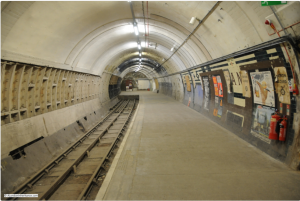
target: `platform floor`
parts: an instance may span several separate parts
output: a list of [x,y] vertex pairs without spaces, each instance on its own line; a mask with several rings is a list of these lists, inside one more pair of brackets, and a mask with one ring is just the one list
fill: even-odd
[[206,200],[237,199],[260,200],[300,199],[300,173],[290,169],[284,164],[272,158],[208,119],[199,113],[167,96],[151,92],[122,92],[122,95],[140,94],[140,104],[127,139],[120,151],[120,156],[116,158],[104,182],[103,187],[99,192],[96,199],[115,200]]

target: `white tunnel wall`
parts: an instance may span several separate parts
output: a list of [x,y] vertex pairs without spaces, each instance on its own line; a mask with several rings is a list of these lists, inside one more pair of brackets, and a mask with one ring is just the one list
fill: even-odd
[[[120,81],[126,74],[136,70],[136,66],[129,66],[121,72],[119,67],[125,62],[138,57],[137,38],[134,34],[132,24],[133,20],[129,2],[104,2],[100,1],[86,2],[61,2],[57,1],[23,2],[11,1],[13,2],[2,2],[1,45],[1,80],[2,94],[1,98],[2,164],[8,163],[14,167],[23,167],[17,162],[12,160],[9,152],[40,137],[44,137],[54,148],[48,154],[49,160],[70,143],[62,135],[74,140],[101,119],[118,100],[114,98],[118,93]],[[198,23],[188,24],[192,16],[201,19],[212,9],[216,2],[187,1],[173,2],[150,1],[145,20],[141,1],[132,2],[136,19],[144,30],[140,30],[139,39],[142,45],[141,51],[143,57],[162,64],[161,68],[144,67],[141,71],[151,80],[153,91],[169,96],[204,115],[271,156],[284,162],[294,169],[300,168],[299,148],[300,140],[300,97],[290,94],[290,104],[283,105],[283,114],[287,112],[287,105],[290,107],[288,135],[286,143],[271,142],[267,136],[253,133],[252,124],[253,112],[257,111],[252,106],[253,100],[244,96],[239,75],[241,68],[257,65],[258,70],[268,63],[267,70],[273,72],[273,65],[281,65],[286,68],[289,81],[293,77],[288,56],[285,51],[283,44],[287,47],[297,77],[296,84],[300,85],[299,60],[300,54],[294,52],[295,48],[286,40],[280,39],[270,26],[264,25],[265,19],[271,19],[278,31],[286,26],[285,31],[280,31],[281,36],[290,35],[294,40],[300,37],[300,1],[272,7],[279,18],[277,19],[270,7],[262,7],[259,2],[221,2],[204,23],[193,33]],[[220,74],[225,89],[225,71],[229,71],[230,91],[221,105],[215,99],[212,77]],[[202,77],[207,77],[210,91],[209,106],[205,108],[205,88]],[[78,94],[80,101],[72,100],[72,94]],[[173,55],[172,47],[177,48],[182,44],[181,48]],[[97,83],[94,93],[90,90],[93,83]],[[27,172],[26,177],[35,172],[34,168]],[[46,145],[39,145],[41,149],[47,150]],[[4,66],[10,62],[7,72]],[[254,46],[264,43],[263,47]],[[22,182],[18,181],[9,188]],[[46,164],[46,158],[40,165]],[[280,109],[278,100],[276,107]],[[222,112],[217,106],[222,107]]]
[[[11,62],[3,62],[1,66],[2,74],[2,92],[4,89],[8,93],[2,93],[2,98],[1,129],[2,133],[1,138],[1,156],[6,158],[9,152],[19,147],[40,137],[46,137],[51,135],[77,121],[85,116],[89,116],[95,112],[100,114],[99,110],[109,107],[116,102],[111,100],[108,91],[108,84],[111,78],[111,74],[104,73],[102,77],[79,73],[44,67],[37,67],[29,65],[22,65]],[[19,79],[21,84],[17,87],[12,84],[18,82]],[[29,87],[24,86],[29,83],[33,87]],[[11,83],[6,81],[11,79]],[[29,91],[26,94],[25,90]],[[19,91],[20,93],[13,93]]]

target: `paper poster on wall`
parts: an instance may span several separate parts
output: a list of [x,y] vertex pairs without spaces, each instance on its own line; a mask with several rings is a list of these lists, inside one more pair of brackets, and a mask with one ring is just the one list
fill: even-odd
[[214,85],[215,96],[216,96],[220,95],[218,93],[218,86],[217,77],[216,76],[212,76]]
[[290,104],[290,96],[289,87],[288,78],[287,74],[286,69],[285,67],[275,67],[274,69],[275,77],[276,77],[275,84],[276,82],[275,86],[277,85],[276,89],[276,93],[278,94],[279,101],[282,103]]
[[190,80],[188,75],[185,75],[185,79],[187,88],[187,91],[191,91],[191,87]]
[[246,97],[251,97],[251,94],[249,81],[248,74],[246,70],[243,70],[240,72],[242,81],[243,92],[243,96]]
[[226,82],[227,88],[227,92],[230,93],[231,93],[230,86],[231,84],[229,72],[228,70],[224,71],[223,71]]
[[223,97],[223,90],[221,78],[220,76],[217,76],[218,88],[218,93],[219,97]]
[[232,86],[233,88],[233,92],[238,93],[242,93],[242,84],[240,74],[240,68],[238,64],[237,65],[234,58],[229,58],[231,59],[227,59],[228,65],[229,66],[228,70],[230,71],[229,73],[231,77]]
[[265,71],[261,72],[251,72],[250,75],[252,83],[253,91],[254,103],[264,105],[275,107],[274,89],[273,85],[272,76],[270,71]]
[[154,79],[156,87],[156,89],[159,89],[159,84],[157,79]]
[[270,124],[271,115],[275,112],[275,108],[269,107],[268,106],[256,105],[254,108],[253,114],[252,121],[251,131],[259,134],[266,138],[268,138],[269,134],[269,130]]
[[218,75],[219,76],[212,76],[214,85],[215,95],[215,104],[213,114],[215,116],[221,117],[222,113],[222,105],[223,93],[223,89],[221,79],[222,78]]
[[203,83],[205,92],[204,103],[204,108],[207,110],[209,110],[210,96],[210,90],[209,81],[208,77],[203,77]]

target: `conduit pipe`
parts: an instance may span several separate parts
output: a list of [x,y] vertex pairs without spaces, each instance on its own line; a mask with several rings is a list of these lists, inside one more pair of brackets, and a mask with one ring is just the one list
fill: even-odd
[[[297,22],[293,24],[288,26],[283,29],[277,31],[278,33],[281,32],[286,29],[291,28],[296,25],[300,23],[300,21],[298,22]],[[273,33],[267,35],[269,35],[270,36],[276,34],[276,32]],[[296,34],[295,33],[295,35],[296,35]]]
[[[149,49],[149,20],[148,7],[148,0],[147,2],[147,29],[148,27],[147,34],[147,43]],[[145,43],[146,43],[146,42],[145,41]]]
[[198,24],[194,29],[187,37],[180,46],[176,49],[172,55],[161,64],[159,65],[161,66],[165,63],[180,49],[190,38],[199,28],[208,18],[215,10],[219,5],[222,1],[218,1],[212,8],[212,9],[208,11],[208,12],[204,17],[202,20],[200,20]]
[[146,38],[147,34],[146,29],[146,22],[145,18],[144,5],[144,1],[142,1],[142,6],[143,14],[144,22],[145,36],[145,48],[146,46]]
[[[178,74],[183,73],[199,68],[210,65],[215,63],[224,61],[225,60],[230,58],[239,56],[245,54],[250,53],[254,51],[269,47],[280,44],[284,42],[289,42],[294,50],[300,52],[300,50],[287,35],[282,37],[278,38],[265,42],[259,44],[233,53],[214,59],[211,60],[189,68],[185,70],[180,71],[166,75],[158,77],[155,78],[161,78],[170,76]],[[297,58],[297,53],[296,56]]]

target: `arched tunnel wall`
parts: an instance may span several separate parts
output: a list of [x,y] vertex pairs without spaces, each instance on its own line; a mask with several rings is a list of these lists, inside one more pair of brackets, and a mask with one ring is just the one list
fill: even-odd
[[[300,3],[296,1],[287,4],[270,7],[262,6],[260,2],[243,1],[239,2],[182,1],[166,2],[154,1],[147,3],[147,14],[144,13],[144,2],[116,2],[112,1],[70,2],[50,1],[46,2],[6,1],[1,4],[2,13],[1,36],[1,84],[2,88],[1,109],[1,143],[2,193],[10,192],[27,178],[44,165],[101,119],[118,100],[116,96],[120,93],[121,82],[126,73],[139,71],[145,73],[147,78],[152,79],[152,89],[169,96],[195,110],[233,132],[241,138],[275,158],[281,160],[294,169],[299,169],[300,165],[300,98],[287,90],[287,81],[292,82],[291,66],[283,45],[287,47],[296,75],[296,82],[299,87],[299,50],[296,55],[292,45],[287,38],[299,44],[299,14]],[[283,142],[267,139],[271,113],[277,108],[282,116],[287,114],[288,118],[287,139]],[[272,104],[269,100],[262,105],[261,93],[253,93],[253,89],[260,90],[260,85],[252,85],[252,75],[260,77],[266,75],[272,78],[262,92],[275,90]],[[24,149],[27,158],[13,159],[10,153],[16,151],[21,153]],[[283,37],[279,37],[271,26],[263,24],[269,18]],[[281,99],[278,95],[283,85],[286,95]],[[193,24],[188,23],[191,17],[196,17],[200,20]],[[138,23],[139,37],[134,32],[134,23]],[[219,96],[220,86],[223,92]]]
[[[120,92],[118,85],[120,82],[121,78],[107,73],[103,73],[102,77],[78,72],[14,62],[1,60],[1,84],[2,88],[1,105],[1,142],[2,192],[10,192],[27,178],[45,165],[58,154],[82,135],[105,116],[111,107],[115,105],[118,101],[116,97]],[[13,157],[12,154],[16,153],[24,151],[25,155],[21,156],[17,154]]]
[[[299,77],[298,53],[295,54],[294,50],[289,43],[280,43],[282,44],[273,45],[233,57],[213,62],[208,65],[202,65],[180,73],[158,78],[159,84],[159,92],[172,97],[216,122],[237,135],[241,138],[275,158],[281,160],[289,165],[294,169],[299,169],[300,165],[299,134],[299,96],[294,96],[292,91],[289,91],[289,83],[293,78],[289,57],[297,74]],[[285,142],[268,139],[271,114],[275,112],[276,108],[281,116],[287,115],[288,123]],[[273,78],[268,80],[270,89],[274,91],[274,98],[270,97],[264,102],[253,93],[253,90],[258,90],[256,85],[252,84],[252,78],[262,74],[271,76]],[[285,53],[284,44],[289,52],[289,56]],[[240,73],[242,69],[246,73],[242,75]],[[221,85],[223,93],[219,95]],[[244,90],[248,87],[248,91]]]

